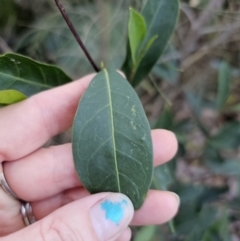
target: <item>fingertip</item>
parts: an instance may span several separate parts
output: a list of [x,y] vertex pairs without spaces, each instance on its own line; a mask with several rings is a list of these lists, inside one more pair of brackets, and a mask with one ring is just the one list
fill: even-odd
[[172,210],[170,214],[169,219],[175,218],[173,217],[177,214],[180,204],[180,198],[176,193],[168,191],[165,191],[166,198],[168,199],[168,204],[169,210]]
[[134,210],[132,203],[128,197],[120,193],[110,193],[105,199],[98,202],[91,208],[89,212],[92,225],[100,241],[111,240],[115,240],[128,226],[133,218]]
[[136,211],[133,219],[131,224],[134,225],[158,225],[166,222],[172,219],[177,213],[179,208],[180,200],[178,196],[175,193],[167,191],[150,190],[144,203],[140,210]]
[[152,131],[153,146],[154,154],[155,165],[159,165],[164,163],[170,160],[176,155],[178,148],[178,142],[176,137],[174,133],[170,131],[162,129],[156,129]]
[[126,228],[123,232],[118,238],[116,241],[130,241],[131,240],[132,232],[130,228],[128,228],[130,227]]

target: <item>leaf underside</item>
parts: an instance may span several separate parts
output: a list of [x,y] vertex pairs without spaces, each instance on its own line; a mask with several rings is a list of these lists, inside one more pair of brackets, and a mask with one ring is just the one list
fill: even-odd
[[71,81],[71,79],[60,69],[54,66],[40,63],[33,60],[27,57],[15,54],[9,53],[4,55],[0,56],[0,90],[7,90],[11,89],[16,90],[22,93],[27,96],[30,96],[39,92],[58,86],[62,85]]
[[95,193],[107,191],[124,193],[131,199],[136,209],[140,208],[145,198],[151,182],[153,169],[153,164],[152,143],[149,124],[141,104],[136,93],[129,84],[127,80],[114,70],[109,70],[103,69],[92,81],[81,100],[75,117],[73,129],[73,153],[75,166],[82,183],[91,193]]

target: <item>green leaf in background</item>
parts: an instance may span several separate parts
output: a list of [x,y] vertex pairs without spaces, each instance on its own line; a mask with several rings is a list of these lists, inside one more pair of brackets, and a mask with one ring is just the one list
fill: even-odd
[[153,189],[162,190],[168,190],[170,185],[174,182],[174,178],[170,170],[170,168],[168,164],[165,164],[154,168],[154,174],[153,178],[152,187]]
[[186,99],[191,108],[192,112],[192,113],[197,124],[199,128],[206,137],[209,137],[209,131],[205,125],[202,121],[201,118],[201,114],[203,105],[202,94],[204,90],[203,89],[199,90],[201,91],[200,95],[197,95],[189,91],[184,91]]
[[155,226],[145,226],[147,227],[142,227],[138,232],[136,236],[133,240],[134,241],[151,241],[155,240],[155,235],[157,231],[157,227]]
[[232,175],[239,176],[240,176],[240,159],[225,159],[220,155],[220,151],[224,151],[224,147],[223,146],[220,150],[216,149],[210,145],[207,145],[205,149],[204,162],[207,166],[212,172],[212,173],[217,174],[228,176],[234,176]]
[[136,57],[137,51],[146,34],[146,24],[144,18],[135,10],[131,8],[130,9],[130,18],[128,28],[129,39],[131,51],[132,60],[135,66],[136,62]]
[[[220,152],[225,150],[229,148],[230,147],[223,147],[219,149],[216,148],[211,145],[206,145],[205,149],[204,158],[204,162],[209,169],[210,169],[212,173],[220,175],[231,176],[239,176],[240,178],[240,159],[236,158],[236,159],[223,158]],[[239,142],[238,147],[240,144],[239,137],[237,141]],[[234,143],[237,147],[237,142],[236,144]]]
[[33,60],[27,57],[15,54],[9,53],[4,55],[0,56],[0,90],[7,90],[11,89],[16,90],[22,93],[27,96],[30,96],[44,90],[50,89],[50,88],[62,85],[71,81],[70,77],[69,77],[60,69],[54,66],[40,63]]
[[[1,5],[0,12],[0,27],[4,26],[12,27],[13,23],[14,25],[16,20],[17,21],[16,9],[16,5],[17,5],[14,1],[4,0],[0,0],[0,7]],[[2,38],[2,34],[1,32],[1,36]]]
[[220,66],[219,70],[218,85],[218,92],[217,96],[216,105],[218,110],[221,110],[226,102],[227,99],[229,95],[230,89],[230,76],[231,78],[230,72],[230,68],[228,63],[224,61],[223,61]]
[[147,43],[146,45],[139,54],[139,56],[136,63],[134,65],[133,69],[133,73],[135,73],[135,72],[139,66],[139,65],[146,54],[155,41],[158,37],[157,35],[154,35]]
[[231,176],[233,175],[240,176],[240,159],[236,159],[238,160],[225,160],[224,163],[216,165],[216,163],[212,162],[211,164],[209,161],[209,165],[208,165],[215,174],[221,174],[227,176],[227,175]]
[[167,105],[165,105],[165,107],[163,111],[160,115],[155,124],[155,129],[163,129],[172,130],[174,126],[174,117],[173,113],[171,109],[172,108]]
[[153,157],[152,142],[149,124],[140,101],[136,93],[126,79],[114,70],[109,70],[103,69],[92,81],[82,98],[79,105],[74,122],[73,131],[73,153],[76,170],[84,186],[92,193],[107,191],[124,193],[131,199],[136,210],[140,208],[145,198],[152,180],[153,168]]
[[191,231],[184,241],[190,241],[197,240],[201,240],[201,239],[203,235],[202,233],[203,231],[196,226],[196,228],[195,226],[193,230],[191,230]]
[[196,214],[195,220],[191,220],[193,226],[190,230],[190,226],[187,234],[187,238],[183,240],[185,241],[189,241],[198,240],[198,241],[203,240],[203,238],[205,234],[215,223],[217,219],[218,211],[215,207],[208,206],[204,206],[201,211],[197,216]]
[[3,105],[7,105],[19,102],[27,98],[27,96],[20,92],[15,90],[13,90],[9,89],[11,90],[6,90],[0,91],[0,104]]
[[[222,218],[216,218],[215,222],[214,222],[209,226],[201,232],[202,237],[198,240],[205,241],[231,241],[231,238],[229,230],[229,215],[226,209],[227,208],[223,208],[218,211],[218,216]],[[195,239],[193,240],[197,240],[199,239]]]
[[[152,71],[153,75],[157,77],[162,79],[171,85],[176,85],[178,81],[178,76],[179,76],[181,72],[177,63],[177,61],[173,61],[175,60],[167,62],[156,64],[154,67]],[[169,54],[174,55],[174,51],[169,51],[168,50]]]
[[222,150],[227,149],[234,149],[240,146],[240,122],[236,121],[234,121],[224,125],[219,131],[218,133],[211,137],[208,141],[209,144],[214,147]]
[[178,0],[147,0],[145,4],[141,13],[145,20],[147,25],[147,33],[138,51],[139,54],[144,52],[145,47],[151,42],[151,46],[144,55],[141,59],[140,63],[137,65],[137,69],[134,68],[134,64],[128,59],[131,59],[131,53],[129,45],[127,49],[127,54],[125,62],[122,68],[124,72],[132,84],[134,86],[138,85],[149,73],[157,61],[164,51],[173,32],[175,28],[176,23],[178,16],[179,8],[179,4]]

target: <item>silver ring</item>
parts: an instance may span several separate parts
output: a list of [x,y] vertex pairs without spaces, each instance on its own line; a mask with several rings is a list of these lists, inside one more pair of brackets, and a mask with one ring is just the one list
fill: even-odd
[[25,225],[28,226],[36,222],[36,220],[33,214],[32,208],[30,204],[31,203],[22,203],[21,210],[21,214],[22,214]]
[[24,222],[27,227],[28,225],[29,227],[30,223],[27,216],[27,212],[24,204],[22,204],[21,208],[21,212],[23,219]]
[[0,183],[3,189],[7,194],[11,196],[15,199],[19,200],[18,196],[12,191],[8,184],[4,175],[2,162],[1,164],[1,168],[2,172],[0,174]]
[[32,208],[29,202],[24,202],[12,191],[7,182],[3,171],[3,166],[1,162],[0,165],[0,184],[5,192],[9,195],[15,199],[20,201],[22,205],[21,206],[21,212],[23,219],[24,222],[27,227],[35,222],[36,222],[36,220],[33,214]]

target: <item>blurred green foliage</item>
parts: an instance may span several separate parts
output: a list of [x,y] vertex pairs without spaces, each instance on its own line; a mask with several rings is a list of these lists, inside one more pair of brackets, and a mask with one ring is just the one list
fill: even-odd
[[[240,43],[239,39],[240,21],[240,4],[238,0],[182,0],[180,17],[177,28],[169,46],[152,71],[151,76],[155,84],[147,78],[136,89],[141,99],[152,126],[156,128],[164,128],[175,132],[179,142],[179,152],[172,162],[163,165],[155,170],[152,188],[175,191],[181,196],[181,206],[178,214],[171,223],[156,227],[133,228],[133,241],[221,241],[240,240],[239,226],[240,210],[240,59]],[[49,63],[54,63],[65,70],[71,77],[76,78],[93,71],[66,26],[55,6],[54,1],[29,1],[0,0],[0,54],[12,51]],[[77,29],[97,63],[103,61],[105,65],[119,68],[125,59],[129,10],[129,5],[140,11],[144,1],[132,0],[109,1],[105,0],[64,0],[64,4]],[[159,89],[164,96],[160,94]]]

